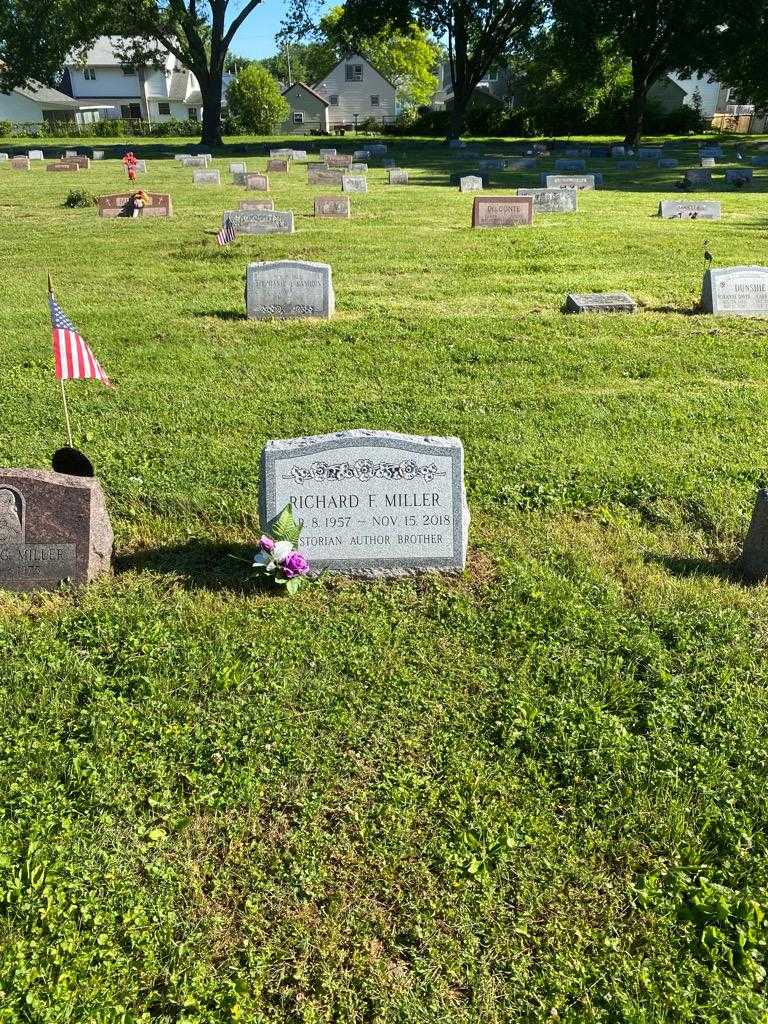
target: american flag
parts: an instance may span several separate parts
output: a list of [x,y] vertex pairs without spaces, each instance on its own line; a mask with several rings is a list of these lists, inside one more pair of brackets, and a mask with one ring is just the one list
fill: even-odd
[[217,236],[217,241],[220,246],[224,246],[230,244],[236,240],[236,232],[229,218],[227,218],[222,228]]
[[49,302],[52,324],[52,338],[56,378],[60,380],[75,379],[96,379],[110,387],[110,381],[88,345],[65,315],[59,306],[52,292],[49,292]]

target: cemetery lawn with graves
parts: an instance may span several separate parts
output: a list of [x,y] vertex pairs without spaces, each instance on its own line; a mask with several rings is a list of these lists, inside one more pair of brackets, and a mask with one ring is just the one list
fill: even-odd
[[[264,170],[269,142],[234,140],[214,158],[222,187],[192,187],[192,171],[161,155],[188,151],[190,140],[46,140],[46,155],[95,144],[109,159],[74,174],[0,170],[2,465],[44,468],[66,438],[51,353],[45,279],[116,385],[67,384],[75,444],[90,454],[105,489],[116,538],[116,573],[81,591],[0,595],[0,1024],[248,1021],[257,1024],[540,1022],[765,1022],[768,1018],[768,796],[767,587],[745,585],[734,568],[768,457],[767,321],[698,314],[705,242],[719,267],[768,261],[768,167],[742,192],[722,183],[683,196],[672,184],[697,163],[696,139],[666,140],[681,168],[618,173],[606,159],[587,162],[606,176],[602,190],[580,193],[577,214],[537,215],[531,228],[471,230],[472,197],[447,184],[450,173],[477,167],[434,140],[388,138],[390,154],[411,175],[407,186],[389,186],[380,161],[371,161],[368,194],[353,195],[351,220],[315,220],[304,167],[270,177],[275,209],[294,210],[296,233],[215,243],[223,211],[256,194],[229,184],[229,161]],[[369,582],[329,576],[289,598],[258,583],[249,566],[258,538],[259,456],[265,441],[359,427],[462,438],[471,525],[467,573]],[[331,321],[246,321],[243,278],[247,262],[285,257],[331,263],[337,310]],[[71,188],[97,195],[123,190],[125,147],[150,161],[140,186],[173,196],[173,219],[99,219],[95,207],[65,208]],[[640,304],[636,315],[564,315],[566,293],[625,290]],[[655,212],[662,198],[721,199],[720,222],[661,220]],[[492,171],[492,195],[539,184],[537,171]],[[469,143],[485,156],[519,153],[520,143],[495,139]],[[348,153],[365,142],[349,138],[328,143]]]

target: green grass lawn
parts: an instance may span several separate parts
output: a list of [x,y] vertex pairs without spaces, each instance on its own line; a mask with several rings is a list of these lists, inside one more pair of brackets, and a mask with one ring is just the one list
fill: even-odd
[[[116,159],[75,175],[0,170],[1,462],[43,468],[65,437],[50,348],[45,276],[116,384],[114,391],[83,381],[68,385],[76,443],[91,454],[106,490],[116,537],[117,574],[83,592],[0,596],[0,1024],[248,1021],[253,1024],[509,1024],[513,1022],[767,1022],[768,804],[767,588],[743,586],[733,569],[767,457],[766,322],[696,315],[706,239],[718,265],[768,263],[768,167],[740,194],[719,184],[693,195],[723,200],[720,223],[660,221],[655,210],[695,155],[689,139],[680,170],[613,174],[608,161],[589,161],[607,176],[604,190],[580,194],[578,214],[540,216],[529,229],[471,231],[471,199],[446,183],[464,164],[435,141],[390,140],[391,153],[412,176],[408,186],[387,186],[385,170],[372,166],[368,195],[353,195],[351,221],[315,221],[303,166],[271,179],[276,208],[295,211],[294,236],[245,237],[221,251],[213,233],[245,193],[237,187],[193,188],[192,171],[158,155],[188,149],[184,139],[128,143],[152,158],[141,186],[173,195],[172,221],[100,220],[94,210],[62,207],[69,188],[120,192],[125,181]],[[259,588],[245,563],[258,535],[258,458],[265,440],[358,427],[461,436],[472,521],[467,574],[383,582],[325,581],[290,600]],[[250,322],[243,317],[246,262],[277,257],[330,262],[338,307],[332,321]],[[565,316],[559,310],[568,291],[627,290],[642,306],[637,316]],[[538,183],[537,172],[494,174],[497,191]],[[233,145],[214,160],[222,175],[247,146]],[[266,145],[252,142],[248,168],[264,168]],[[512,143],[491,139],[482,150],[509,154]]]

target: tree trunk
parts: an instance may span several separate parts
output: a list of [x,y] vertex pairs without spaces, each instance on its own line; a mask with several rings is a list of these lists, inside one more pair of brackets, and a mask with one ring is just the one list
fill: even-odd
[[632,59],[633,90],[627,113],[627,125],[625,139],[625,145],[635,148],[640,144],[642,137],[642,132],[648,91],[650,86],[647,72],[643,63],[637,58]]
[[222,73],[220,69],[217,75],[214,70],[204,79],[198,78],[200,86],[203,106],[203,115],[201,145],[213,147],[219,147],[223,144],[221,128],[222,94]]
[[453,46],[453,59],[451,65],[453,100],[448,141],[460,138],[464,127],[465,116],[471,93],[468,80],[468,38],[464,14],[461,8],[454,8],[454,17],[451,35]]

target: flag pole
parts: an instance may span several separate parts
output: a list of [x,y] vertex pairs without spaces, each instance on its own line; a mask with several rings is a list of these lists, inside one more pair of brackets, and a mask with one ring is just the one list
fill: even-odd
[[[70,420],[67,401],[63,378],[60,378],[59,381],[61,389],[61,394],[69,445],[70,448],[74,448],[71,430]],[[49,296],[53,296],[54,292],[50,272],[48,274],[48,290]]]

